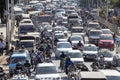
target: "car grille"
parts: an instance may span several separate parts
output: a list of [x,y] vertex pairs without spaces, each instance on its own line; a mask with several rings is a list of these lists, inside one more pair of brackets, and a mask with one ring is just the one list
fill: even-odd
[[40,80],[62,80],[60,78],[56,78],[49,77],[45,78],[40,78]]

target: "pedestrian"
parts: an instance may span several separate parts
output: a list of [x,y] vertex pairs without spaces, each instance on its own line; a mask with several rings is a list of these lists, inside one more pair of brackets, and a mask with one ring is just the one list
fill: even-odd
[[5,47],[5,42],[4,44],[3,39],[0,39],[0,55],[4,55],[3,54]]
[[115,43],[116,34],[114,32],[113,37]]
[[0,37],[0,39],[4,40],[4,37],[3,32],[1,32]]

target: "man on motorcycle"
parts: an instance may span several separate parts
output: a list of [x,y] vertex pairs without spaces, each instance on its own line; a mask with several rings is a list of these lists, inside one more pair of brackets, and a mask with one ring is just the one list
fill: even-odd
[[99,61],[99,68],[105,68],[104,57],[105,56],[101,55]]
[[31,73],[30,69],[31,65],[27,59],[25,63],[24,64],[25,73],[27,74],[27,75]]
[[98,63],[97,57],[92,64],[91,67],[92,67],[92,71],[97,71],[99,66],[99,61]]
[[[23,67],[22,63],[19,61],[16,65],[16,69],[15,70],[16,74],[23,73],[24,70]],[[19,71],[20,71],[20,72],[19,73]]]
[[67,57],[66,59],[66,63],[64,64],[66,64],[65,69],[66,67],[66,74],[68,74],[68,67],[73,64],[73,63],[70,58],[71,57]]
[[64,70],[65,65],[64,67],[65,63],[64,64],[66,56],[63,51],[62,54],[60,56],[60,66],[61,70]]
[[84,48],[83,47],[83,45],[81,41],[79,41],[79,43],[77,45],[78,49]]

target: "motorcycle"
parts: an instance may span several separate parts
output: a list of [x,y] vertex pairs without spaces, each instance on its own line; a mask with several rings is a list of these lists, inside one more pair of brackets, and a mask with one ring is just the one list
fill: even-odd
[[69,66],[68,69],[68,80],[79,80],[79,70],[75,69],[75,66]]
[[31,74],[30,67],[25,67],[25,72],[27,76],[30,76]]

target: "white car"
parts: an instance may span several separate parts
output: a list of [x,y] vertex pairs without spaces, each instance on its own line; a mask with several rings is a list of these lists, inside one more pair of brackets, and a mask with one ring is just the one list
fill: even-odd
[[95,59],[98,55],[98,49],[96,45],[92,44],[85,44],[83,49],[83,53],[84,59]]
[[75,27],[77,26],[73,27],[72,26],[71,35],[80,35],[84,37],[86,33],[85,32],[84,28],[81,26],[79,26]]
[[66,42],[67,40],[66,35],[65,37],[64,33],[56,33],[55,36],[55,38],[57,38],[59,42]]
[[80,35],[72,35],[74,36],[70,36],[69,41],[71,42],[72,46],[76,46],[79,42],[80,40],[81,42],[84,46],[84,40],[82,36]]
[[52,63],[39,63],[36,68],[36,71],[35,80],[61,80],[61,78],[59,74],[56,66]]
[[55,53],[55,57],[58,58],[60,57],[61,53],[62,52],[66,53],[70,50],[72,50],[72,47],[70,43],[68,42],[57,42],[56,50]]
[[84,60],[81,52],[79,51],[81,50],[69,50],[67,54],[67,56],[70,56],[72,61],[73,62],[78,64],[76,65],[78,65],[84,62]]

